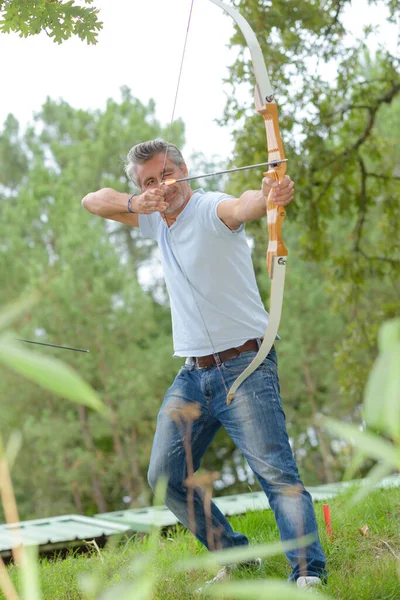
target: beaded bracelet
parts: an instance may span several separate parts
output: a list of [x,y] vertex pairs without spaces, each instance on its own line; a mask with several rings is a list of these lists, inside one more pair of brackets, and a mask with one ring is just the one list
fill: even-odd
[[133,198],[137,196],[137,194],[133,194],[128,200],[127,207],[128,212],[132,214],[137,214],[136,212],[131,210],[131,202]]

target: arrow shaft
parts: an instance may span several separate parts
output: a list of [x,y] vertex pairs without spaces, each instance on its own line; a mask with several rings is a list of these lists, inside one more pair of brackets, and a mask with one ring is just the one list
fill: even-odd
[[29,340],[26,339],[16,338],[19,342],[20,341],[27,343],[51,347],[68,350],[72,351],[88,353],[89,351],[90,350],[78,348],[60,345]]
[[254,165],[250,165],[241,167],[236,167],[231,169],[204,174],[171,180],[167,180],[162,184],[167,185],[171,185],[178,182],[189,181],[204,178],[225,174],[240,171],[252,169],[257,168],[263,166],[275,166],[283,162],[287,162],[287,159],[283,159],[279,160],[260,163]]

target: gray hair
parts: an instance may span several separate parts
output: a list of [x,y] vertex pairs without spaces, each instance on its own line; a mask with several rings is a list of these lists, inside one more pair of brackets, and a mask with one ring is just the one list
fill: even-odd
[[127,162],[125,166],[125,171],[128,176],[137,188],[138,186],[139,188],[136,170],[137,165],[146,163],[148,161],[158,154],[163,153],[168,155],[178,167],[181,167],[185,162],[182,154],[178,148],[174,145],[161,139],[156,139],[141,143],[140,143],[132,147],[128,153],[127,158]]

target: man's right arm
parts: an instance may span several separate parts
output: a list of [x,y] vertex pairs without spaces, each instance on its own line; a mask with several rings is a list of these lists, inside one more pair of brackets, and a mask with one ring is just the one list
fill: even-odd
[[134,214],[128,211],[128,200],[132,195],[128,193],[122,193],[110,188],[103,188],[96,192],[90,193],[82,199],[82,203],[83,207],[90,212],[103,218],[117,221],[135,227],[139,227],[139,214],[151,214],[155,212],[163,213],[168,207],[168,203],[165,199],[165,190],[158,188],[151,188],[138,195],[132,197],[130,207]]
[[[82,200],[82,206],[91,213],[106,219],[117,221],[135,227],[139,227],[139,222],[138,214],[133,214],[129,212],[127,207],[128,201],[132,194],[119,192],[111,188],[104,188],[88,194]],[[135,211],[134,203],[135,197],[132,200],[132,210]]]

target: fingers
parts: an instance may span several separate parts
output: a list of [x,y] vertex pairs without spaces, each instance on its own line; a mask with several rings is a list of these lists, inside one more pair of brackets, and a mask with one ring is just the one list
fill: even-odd
[[169,207],[169,203],[166,201],[164,189],[153,188],[152,190],[147,190],[142,194],[136,198],[135,207],[137,212],[141,214],[150,214],[156,212],[163,212]]
[[150,203],[146,203],[146,204],[140,212],[144,214],[149,214],[155,212],[164,212],[169,206],[169,204],[165,202],[161,203],[161,202],[154,203],[148,202]]
[[293,200],[294,194],[294,183],[287,174],[282,181],[276,186],[271,186],[275,189],[272,190],[271,198],[277,205],[281,206],[285,206],[289,204]]
[[267,198],[271,190],[279,185],[277,181],[276,181],[270,177],[266,176],[265,175],[262,181],[262,186],[261,188],[263,195]]

